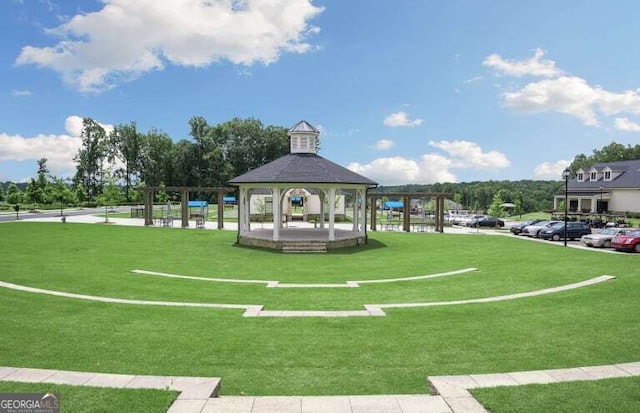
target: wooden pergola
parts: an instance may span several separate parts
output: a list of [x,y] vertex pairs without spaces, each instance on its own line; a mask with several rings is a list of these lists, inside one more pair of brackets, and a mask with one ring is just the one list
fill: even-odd
[[411,199],[435,198],[435,232],[444,233],[444,200],[452,195],[448,193],[435,193],[413,192],[369,192],[368,196],[370,200],[371,210],[371,230],[376,231],[377,224],[376,201],[385,197],[401,198],[403,202],[403,231],[410,232],[411,226],[410,217]]
[[153,226],[153,202],[154,194],[159,191],[178,192],[181,194],[181,226],[185,228],[189,227],[189,214],[188,205],[190,192],[202,192],[217,193],[217,201],[218,205],[217,210],[217,229],[224,229],[223,215],[224,213],[224,205],[223,198],[226,193],[236,193],[236,189],[227,187],[181,187],[159,186],[153,187],[144,187],[138,189],[143,192],[144,206],[144,226]]

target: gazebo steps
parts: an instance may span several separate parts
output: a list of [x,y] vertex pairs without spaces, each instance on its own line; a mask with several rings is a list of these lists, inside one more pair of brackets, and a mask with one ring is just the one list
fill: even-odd
[[285,253],[327,253],[326,243],[321,241],[292,241],[290,242],[282,242],[282,251]]

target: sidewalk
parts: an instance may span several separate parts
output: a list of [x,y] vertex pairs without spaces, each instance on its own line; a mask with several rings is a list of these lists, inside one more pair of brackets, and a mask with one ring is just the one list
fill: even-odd
[[211,377],[143,376],[8,367],[0,367],[0,381],[61,384],[84,386],[137,389],[161,389],[179,391],[180,395],[169,408],[168,413],[314,413],[428,413],[487,413],[486,409],[469,393],[469,389],[504,386],[517,386],[531,384],[549,384],[574,381],[587,381],[621,377],[640,376],[640,362],[610,365],[503,373],[454,376],[433,376],[426,379],[433,395],[372,395],[350,396],[228,396],[216,397],[222,379]]

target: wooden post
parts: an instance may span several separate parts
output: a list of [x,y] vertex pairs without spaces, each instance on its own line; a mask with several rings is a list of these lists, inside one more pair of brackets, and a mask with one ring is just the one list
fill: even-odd
[[439,194],[439,205],[440,203],[439,212],[439,222],[440,226],[439,228],[439,232],[442,233],[444,232],[444,207],[445,195],[441,194],[440,196]]
[[218,203],[217,210],[217,227],[218,229],[222,229],[224,228],[224,224],[223,220],[224,216],[224,203],[223,205],[224,199],[223,200],[224,195],[224,191],[225,190],[221,189],[218,191],[218,195],[217,199]]
[[410,196],[404,196],[403,201],[403,230],[406,232],[410,232]]
[[377,207],[376,209],[377,200],[375,196],[371,196],[370,198],[371,208],[371,224],[370,228],[373,232],[377,230]]
[[144,188],[144,195],[145,209],[144,213],[145,221],[145,226],[153,226],[153,190],[148,188]]
[[188,228],[189,226],[189,210],[188,206],[189,198],[189,190],[187,189],[182,189],[181,194],[181,212],[182,220],[181,218],[182,225],[181,223],[182,228]]

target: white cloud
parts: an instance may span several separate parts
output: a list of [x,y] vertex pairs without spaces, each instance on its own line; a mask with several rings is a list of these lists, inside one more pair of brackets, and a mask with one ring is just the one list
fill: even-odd
[[476,143],[464,141],[443,141],[435,142],[432,141],[428,144],[446,152],[447,156],[435,153],[425,153],[419,160],[409,159],[400,156],[379,158],[365,164],[355,162],[348,165],[348,169],[373,179],[384,185],[416,183],[424,184],[440,182],[456,182],[456,176],[451,170],[456,169],[493,169],[509,167],[510,163],[503,154],[493,151],[485,153]]
[[31,96],[32,94],[31,90],[25,89],[20,90],[14,89],[12,89],[11,93],[12,95],[17,97],[26,96]]
[[[544,51],[537,48],[534,57],[523,61],[513,60],[506,60],[496,54],[489,56],[484,60],[483,65],[495,68],[499,73],[517,77],[528,75],[542,76],[549,78],[535,82],[531,82],[521,87],[512,88],[500,95],[505,106],[516,111],[528,113],[557,112],[573,116],[581,120],[587,126],[601,126],[600,115],[611,116],[626,113],[640,115],[640,89],[628,90],[618,93],[606,90],[599,86],[592,86],[585,79],[572,75],[568,75],[556,67],[555,62],[550,60],[543,60]],[[627,122],[615,120],[615,128],[634,127]]]
[[570,115],[579,118],[587,126],[599,126],[598,112],[608,116],[624,113],[640,114],[640,90],[626,91],[619,93],[610,92],[599,87],[594,87],[588,84],[584,79],[573,76],[567,76],[554,79],[548,79],[528,84],[521,89],[514,92],[507,92],[501,95],[506,106],[517,111],[534,113],[539,112],[548,112],[553,111]]
[[268,2],[260,0],[179,0],[167,1],[145,0],[104,0],[104,7],[96,12],[76,15],[61,25],[46,32],[62,39],[52,47],[24,46],[16,61],[17,65],[32,64],[58,71],[67,83],[85,92],[99,92],[113,87],[121,82],[134,79],[150,71],[163,69],[166,61],[179,66],[202,67],[224,60],[240,65],[249,66],[255,63],[271,64],[277,61],[283,52],[304,53],[313,49],[305,38],[318,32],[319,28],[308,25],[308,21],[322,12],[323,8],[314,6],[310,0],[273,0]]
[[506,92],[501,95],[506,106],[517,111],[534,113],[554,111],[571,115],[581,119],[585,125],[598,126],[599,122],[594,109],[598,99],[598,91],[594,89],[583,79],[571,76],[552,79],[546,79],[539,82],[530,83],[521,89],[514,92]]
[[409,120],[407,114],[402,111],[398,111],[400,112],[393,113],[389,115],[384,119],[383,124],[390,127],[413,127],[421,125],[423,123],[423,119],[417,118],[413,120]]
[[376,141],[375,148],[382,151],[391,149],[394,145],[394,141],[387,139],[381,139],[381,140]]
[[546,52],[540,48],[535,49],[534,56],[526,60],[504,59],[499,54],[493,54],[487,57],[483,62],[483,66],[494,68],[498,73],[516,77],[521,77],[526,75],[547,77],[554,77],[562,75],[564,73],[557,68],[555,62],[551,60],[541,60]]
[[[80,137],[82,129],[82,118],[74,115],[67,117],[65,124],[65,128],[68,134],[54,135],[41,134],[31,137],[26,137],[18,135],[11,135],[4,133],[0,133],[0,161],[33,161],[35,171],[36,166],[35,162],[43,157],[48,159],[48,166],[53,175],[70,175],[75,169],[74,157],[83,144]],[[107,133],[113,129],[113,125],[105,125],[101,124]]]
[[616,118],[614,123],[614,127],[619,130],[632,132],[636,132],[640,131],[640,124],[634,122],[625,117],[621,118]]
[[401,157],[400,156],[376,159],[369,163],[362,165],[356,162],[350,164],[346,167],[355,172],[368,177],[384,185],[416,183],[455,182],[456,178],[448,169],[451,161],[439,155],[427,154],[418,161]]
[[461,140],[450,141],[444,140],[440,141],[430,141],[428,145],[442,150],[448,154],[452,162],[452,167],[458,168],[491,169],[510,167],[510,162],[504,154],[494,150],[485,153],[477,143]]
[[534,179],[543,180],[558,180],[562,179],[562,173],[571,163],[571,161],[564,160],[560,160],[556,162],[545,162],[536,166],[533,173]]
[[477,82],[481,80],[482,78],[482,76],[474,76],[474,77],[467,79],[463,81],[463,84],[469,84]]

